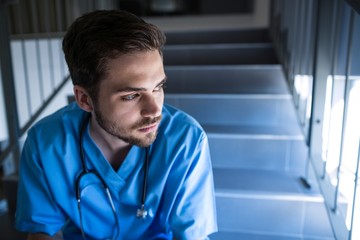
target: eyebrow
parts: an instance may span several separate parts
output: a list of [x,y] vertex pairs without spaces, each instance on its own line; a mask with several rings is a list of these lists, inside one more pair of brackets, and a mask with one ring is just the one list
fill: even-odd
[[[148,89],[144,88],[129,87],[125,87],[125,88],[120,89],[115,92],[134,92],[145,91]],[[165,76],[165,78],[158,83],[155,87],[156,88],[164,84],[167,80],[167,76]]]

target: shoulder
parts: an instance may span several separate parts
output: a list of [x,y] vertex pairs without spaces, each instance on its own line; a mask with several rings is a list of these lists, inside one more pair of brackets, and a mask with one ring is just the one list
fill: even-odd
[[[38,121],[29,131],[22,150],[22,155],[21,162],[30,166],[39,165],[45,171],[49,182],[59,184],[62,182],[56,180],[54,173],[61,174],[67,174],[67,172],[74,170],[77,163],[73,160],[79,156],[79,147],[81,127],[87,113],[82,110],[74,103],[62,108],[50,115]],[[65,171],[56,171],[59,169],[68,169]]]
[[191,135],[191,137],[198,137],[205,136],[205,133],[198,121],[188,114],[172,106],[168,105],[164,105],[163,112],[163,118],[160,127],[166,137],[170,137],[172,135]]
[[51,142],[62,139],[70,134],[77,135],[81,125],[86,113],[78,107],[76,103],[72,103],[43,118],[36,123],[31,128],[28,133],[28,138],[41,138],[41,142],[46,142],[47,139]]
[[193,117],[186,113],[172,106],[168,105],[164,105],[163,112],[163,118],[160,125],[158,135],[155,142],[154,141],[154,146],[169,155],[178,156],[179,153],[184,154],[184,158],[190,159],[194,154],[207,145],[207,137],[205,132],[199,123]]

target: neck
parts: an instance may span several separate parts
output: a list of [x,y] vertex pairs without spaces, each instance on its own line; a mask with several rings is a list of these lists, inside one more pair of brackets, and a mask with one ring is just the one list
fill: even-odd
[[130,144],[108,133],[102,128],[98,124],[94,117],[91,117],[90,124],[90,134],[97,146],[99,147],[107,161],[108,161],[115,171],[119,169],[121,165],[128,153],[131,148]]

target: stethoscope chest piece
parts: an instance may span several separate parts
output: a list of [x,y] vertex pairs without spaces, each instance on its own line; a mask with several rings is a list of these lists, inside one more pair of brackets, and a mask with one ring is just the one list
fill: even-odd
[[[78,207],[80,222],[80,227],[83,239],[86,239],[85,231],[84,231],[82,214],[81,203],[81,194],[80,183],[82,178],[87,174],[91,174],[99,178],[105,190],[114,215],[117,227],[117,232],[116,230],[115,238],[110,239],[118,239],[120,232],[120,228],[115,206],[111,195],[108,187],[105,181],[99,173],[95,170],[91,170],[87,168],[86,164],[86,160],[84,151],[83,142],[84,135],[90,116],[86,119],[85,119],[82,125],[79,139],[80,143],[79,145],[80,151],[80,159],[82,166],[82,170],[75,180],[75,184],[76,198],[78,203]],[[145,158],[144,169],[143,184],[141,194],[141,204],[139,210],[137,208],[136,217],[140,219],[144,219],[148,216],[148,212],[145,208],[145,204],[147,191],[147,183],[149,163],[149,147],[145,147]]]
[[146,210],[144,205],[142,205],[141,208],[137,209],[137,214],[135,215],[139,218],[144,219],[146,218],[148,214],[147,210]]

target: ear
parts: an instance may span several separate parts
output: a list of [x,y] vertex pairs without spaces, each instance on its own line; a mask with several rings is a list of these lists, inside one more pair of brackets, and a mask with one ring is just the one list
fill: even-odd
[[93,109],[93,104],[91,99],[89,95],[86,90],[82,87],[78,85],[74,85],[73,90],[75,98],[76,101],[79,107],[85,111],[90,112],[92,112],[94,108]]

